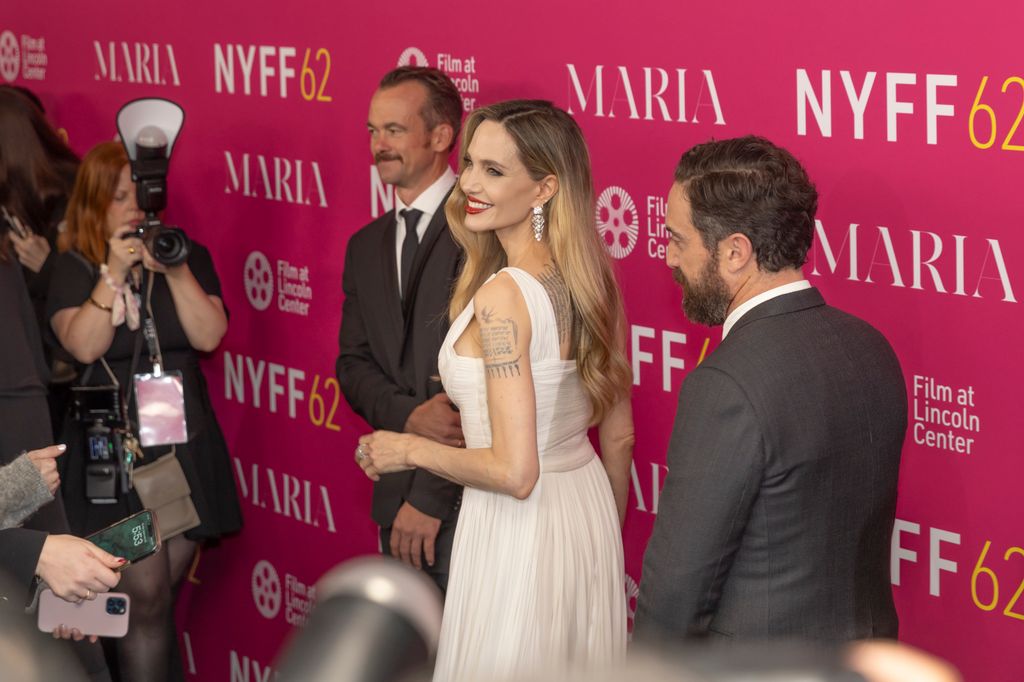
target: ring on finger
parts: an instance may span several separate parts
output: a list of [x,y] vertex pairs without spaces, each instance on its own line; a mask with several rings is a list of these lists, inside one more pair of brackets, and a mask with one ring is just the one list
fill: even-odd
[[93,592],[89,589],[88,588],[85,596],[85,600],[91,600],[93,597]]
[[355,458],[357,462],[360,462],[367,457],[368,453],[364,445],[360,444],[355,451]]

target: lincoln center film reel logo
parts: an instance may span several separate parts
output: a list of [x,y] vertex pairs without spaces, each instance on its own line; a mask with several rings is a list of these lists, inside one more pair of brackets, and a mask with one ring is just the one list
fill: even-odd
[[261,311],[265,310],[270,306],[273,296],[274,287],[272,270],[269,262],[265,255],[258,251],[252,251],[247,259],[244,268],[244,286],[249,301],[254,308]]
[[278,614],[282,604],[282,585],[276,570],[267,560],[261,560],[254,567],[251,579],[251,585],[254,602],[261,615],[267,619],[274,619]]
[[639,215],[633,200],[625,190],[617,186],[609,186],[600,195],[596,204],[596,226],[604,241],[608,252],[616,259],[623,259],[631,253],[636,244],[639,230]]
[[17,37],[14,33],[8,30],[0,33],[0,75],[8,82],[12,82],[17,78],[20,68],[20,50]]
[[400,55],[398,59],[398,66],[416,66],[425,67],[430,65],[425,54],[419,49],[415,47],[407,47]]

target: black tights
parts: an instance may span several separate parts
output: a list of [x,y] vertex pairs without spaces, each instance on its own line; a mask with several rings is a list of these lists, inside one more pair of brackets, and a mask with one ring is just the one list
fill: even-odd
[[171,664],[170,657],[177,651],[173,609],[175,589],[191,562],[196,548],[196,543],[180,535],[166,542],[160,552],[126,569],[116,590],[126,592],[131,598],[129,633],[116,644],[121,679],[125,682],[165,682],[169,669],[180,667]]

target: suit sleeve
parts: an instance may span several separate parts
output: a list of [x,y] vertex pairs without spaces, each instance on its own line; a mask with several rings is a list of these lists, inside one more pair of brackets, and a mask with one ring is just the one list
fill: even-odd
[[432,517],[444,520],[449,518],[454,510],[463,487],[425,470],[419,469],[415,471],[413,481],[406,499],[414,508]]
[[701,366],[686,378],[680,393],[678,410],[667,455],[668,472],[660,498],[658,515],[644,559],[635,628],[638,637],[663,636],[675,637],[706,634],[715,614],[727,578],[759,490],[764,467],[763,440],[756,415],[741,388],[722,371]]
[[342,279],[344,298],[339,336],[339,356],[336,363],[336,372],[342,391],[353,410],[367,421],[372,428],[402,432],[409,415],[420,401],[417,397],[411,396],[399,386],[393,382],[373,356],[360,304],[353,245],[350,240],[346,255]]
[[43,546],[48,535],[46,532],[19,528],[0,530],[0,568],[14,579],[16,586],[25,590],[25,595],[15,595],[20,599],[26,596],[28,590],[31,585]]

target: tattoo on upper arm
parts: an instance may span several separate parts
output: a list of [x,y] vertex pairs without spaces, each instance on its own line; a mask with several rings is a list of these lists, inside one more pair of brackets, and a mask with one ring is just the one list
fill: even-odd
[[559,342],[564,343],[569,339],[572,332],[575,317],[569,290],[561,273],[553,264],[549,264],[538,274],[537,278],[545,289],[552,303],[556,320]]
[[509,378],[521,375],[520,366],[521,355],[518,351],[518,326],[515,320],[510,318],[499,318],[491,308],[483,308],[479,314],[481,346],[487,375],[493,378]]
[[489,362],[485,360],[485,369],[488,375],[492,378],[511,378],[521,376],[520,363],[521,356],[518,356],[512,360],[501,362]]

